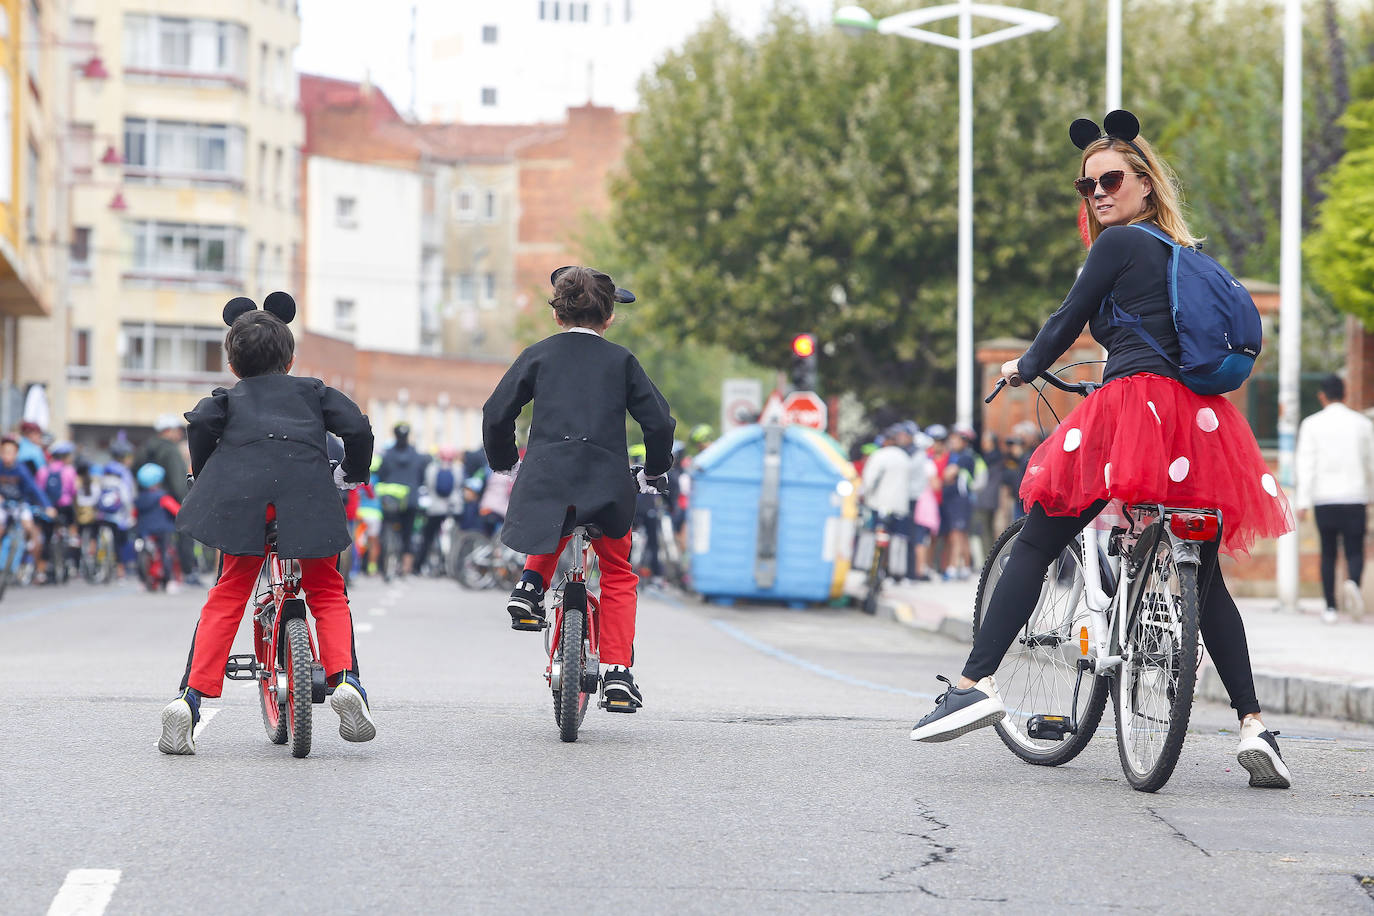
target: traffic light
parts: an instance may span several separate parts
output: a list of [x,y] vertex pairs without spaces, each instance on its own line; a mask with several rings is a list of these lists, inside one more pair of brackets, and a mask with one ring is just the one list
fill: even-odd
[[790,378],[795,391],[815,391],[818,384],[817,349],[815,337],[808,333],[802,333],[795,336],[792,342],[792,356]]

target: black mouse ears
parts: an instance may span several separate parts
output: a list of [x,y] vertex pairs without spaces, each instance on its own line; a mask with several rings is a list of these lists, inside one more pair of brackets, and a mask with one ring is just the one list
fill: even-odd
[[1139,136],[1140,124],[1137,117],[1127,110],[1115,110],[1106,115],[1101,128],[1090,119],[1080,118],[1073,121],[1069,129],[1070,138],[1077,148],[1084,150],[1095,141],[1105,138],[1111,138],[1124,141],[1140,152],[1133,142]]
[[[297,309],[294,299],[287,292],[277,291],[266,296],[262,308],[288,324],[294,319]],[[223,319],[226,325],[232,326],[235,320],[242,315],[257,308],[252,299],[240,296],[230,300],[225,306],[223,312]]]

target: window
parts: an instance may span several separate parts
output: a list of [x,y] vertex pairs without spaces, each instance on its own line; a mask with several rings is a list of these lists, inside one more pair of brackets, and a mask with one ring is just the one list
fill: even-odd
[[338,196],[336,200],[335,210],[336,214],[336,224],[343,228],[355,228],[357,224],[356,217],[356,198],[352,197]]
[[243,56],[247,41],[247,29],[241,24],[203,19],[165,17],[130,13],[124,20],[125,68],[134,75],[163,79],[206,78],[221,81],[227,80],[241,82],[245,78]]
[[266,289],[266,273],[267,247],[265,242],[259,241],[256,247],[256,251],[254,275],[254,288],[260,293]]
[[38,149],[30,139],[26,146],[25,176],[24,223],[26,238],[36,239],[38,231],[38,219],[37,204],[39,192],[39,172],[40,162]]
[[259,200],[265,200],[267,187],[267,172],[268,148],[266,142],[260,142],[258,148],[257,171],[257,196]]
[[279,104],[283,105],[287,102],[289,95],[290,68],[288,66],[284,49],[278,48],[275,53],[276,57],[276,99]]
[[284,176],[284,151],[280,146],[275,150],[274,157],[274,203],[279,207],[283,205],[284,201],[284,190],[283,186]]
[[85,123],[71,123],[69,129],[69,142],[66,148],[68,152],[67,162],[70,176],[85,178],[90,176],[94,165],[93,149],[95,140],[94,124]]
[[[95,20],[87,18],[74,18],[70,22],[70,31],[67,41],[73,45],[92,45],[95,40]],[[86,49],[76,49],[82,51]]]
[[124,126],[125,168],[127,179],[149,183],[188,183],[192,185],[241,184],[243,175],[243,151],[246,134],[244,128],[222,124],[206,124],[126,118]]
[[273,251],[273,263],[272,286],[275,288],[281,288],[288,285],[285,273],[284,256],[284,250],[282,246],[276,245]]
[[495,88],[491,87],[483,87],[481,90],[481,105],[489,107],[497,105],[497,92]]
[[557,22],[560,18],[560,11],[561,3],[557,0],[553,0],[552,4],[552,19]]
[[298,213],[300,208],[300,183],[301,161],[302,152],[300,147],[293,147],[292,156],[288,179],[290,191],[291,210]]
[[41,83],[40,63],[45,56],[38,50],[43,46],[41,26],[41,12],[37,0],[30,0],[23,14],[23,29],[25,46],[31,50],[22,55],[26,63],[27,74],[31,90],[36,94]]
[[493,44],[497,43],[498,29],[496,25],[486,25],[482,27],[482,42],[485,44]]
[[91,228],[87,226],[73,226],[69,249],[69,268],[73,280],[88,280],[91,274],[90,249]]
[[356,305],[355,300],[338,298],[334,302],[334,329],[339,332],[353,334],[356,330]]
[[[13,102],[11,90],[11,79],[8,71],[0,67],[0,202],[11,203],[13,195],[12,178],[15,124]],[[6,16],[0,16],[0,21],[6,20]]]
[[474,192],[468,189],[459,189],[452,192],[452,208],[454,218],[463,221],[471,221],[475,219]]
[[260,48],[258,79],[258,89],[259,97],[262,101],[266,101],[268,92],[269,80],[269,66],[271,58],[269,48],[266,43],[261,43]]
[[91,379],[91,331],[87,329],[73,329],[69,348],[67,364],[67,378],[69,383],[89,383]]
[[234,226],[135,221],[130,224],[134,251],[133,274],[148,275],[156,279],[179,279],[232,285],[239,280],[240,258],[243,230]]
[[470,304],[476,300],[476,288],[474,275],[470,273],[460,273],[453,278],[454,296],[459,303]]
[[222,380],[227,372],[223,351],[223,328],[210,326],[166,325],[140,322],[127,322],[122,325],[118,350],[121,359],[120,382],[131,387],[166,385],[190,386]]
[[496,217],[497,206],[496,201],[496,193],[489,191],[484,194],[483,220],[489,222],[494,221]]
[[632,0],[624,0],[624,21],[627,23],[631,21],[632,17]]
[[485,303],[489,306],[495,303],[496,295],[496,274],[493,272],[487,272],[484,276],[484,290],[483,298]]
[[539,12],[538,17],[541,21],[547,18],[548,4],[547,0],[540,0],[539,5]]

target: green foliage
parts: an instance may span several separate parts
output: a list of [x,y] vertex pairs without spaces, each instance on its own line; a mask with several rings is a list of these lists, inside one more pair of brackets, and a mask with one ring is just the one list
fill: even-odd
[[1354,81],[1354,98],[1343,120],[1346,131],[1347,152],[1330,174],[1326,187],[1328,195],[1320,208],[1317,231],[1307,237],[1304,247],[1306,262],[1313,277],[1330,295],[1339,308],[1357,317],[1368,326],[1374,323],[1374,66],[1361,72]]
[[[588,246],[597,259],[634,267],[640,325],[672,338],[669,355],[683,342],[723,347],[763,367],[784,368],[793,334],[811,330],[822,344],[822,392],[855,392],[870,409],[885,405],[932,420],[949,418],[953,391],[957,180],[957,55],[949,50],[888,36],[848,37],[829,27],[814,28],[784,7],[758,41],[746,41],[719,18],[704,27],[644,81],[624,171],[613,187],[615,206],[607,230]],[[1032,336],[1072,283],[1084,252],[1075,229],[1078,201],[1070,186],[1079,161],[1065,134],[1072,118],[1102,113],[1104,9],[1099,0],[1028,0],[1023,4],[1060,17],[1059,28],[979,50],[975,56],[975,334],[978,339]],[[1147,135],[1176,167],[1193,206],[1195,230],[1213,238],[1212,250],[1239,275],[1276,277],[1281,7],[1277,0],[1138,0],[1127,4],[1126,106],[1140,114]],[[1308,92],[1326,91],[1332,51],[1311,28]],[[1368,17],[1352,25],[1352,47],[1368,48]],[[879,17],[912,6],[907,0],[869,4]],[[1326,142],[1316,124],[1309,143]]]

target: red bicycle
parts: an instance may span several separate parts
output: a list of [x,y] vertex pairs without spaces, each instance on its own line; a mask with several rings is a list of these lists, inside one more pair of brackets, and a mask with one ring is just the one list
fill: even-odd
[[290,744],[292,756],[303,759],[311,750],[313,704],[324,703],[330,692],[308,620],[306,605],[300,594],[302,569],[298,560],[281,558],[277,552],[277,523],[272,521],[267,524],[267,547],[258,591],[253,600],[253,642],[255,654],[230,656],[225,676],[232,680],[257,680],[264,727],[273,744]]
[[[594,525],[576,527],[571,537],[572,565],[552,598],[552,626],[546,626],[545,644],[549,659],[545,674],[553,694],[555,720],[559,727],[561,741],[575,742],[592,697],[601,691],[599,632],[599,600],[587,587],[588,552],[592,541],[603,534]],[[625,701],[606,701],[603,694],[598,705],[609,710],[614,704],[629,707]]]

